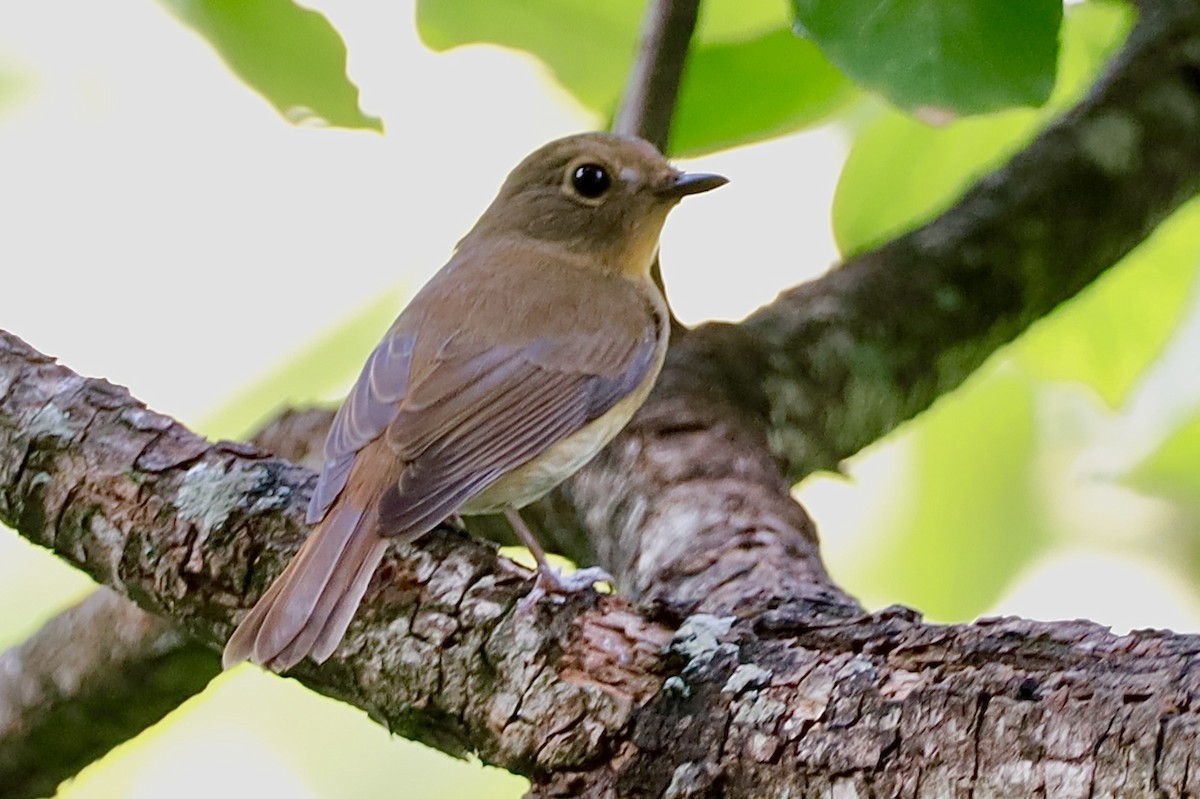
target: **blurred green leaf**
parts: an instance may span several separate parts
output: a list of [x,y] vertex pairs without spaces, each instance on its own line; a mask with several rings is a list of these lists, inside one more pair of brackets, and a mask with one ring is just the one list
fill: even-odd
[[965,118],[937,130],[901,113],[887,112],[857,137],[840,176],[833,204],[833,225],[836,242],[844,254],[849,255],[871,248],[914,227],[947,208],[965,187],[1019,149],[1037,130],[1039,119],[1037,111],[1015,110],[986,117]]
[[947,109],[959,113],[982,113],[1018,105],[1039,105],[1046,101],[1053,87],[1062,0],[956,0],[950,3],[939,0],[792,0],[797,24],[846,74],[865,87],[878,91],[896,105],[909,110],[926,108]]
[[903,505],[889,514],[895,525],[883,534],[879,547],[864,555],[863,571],[859,578],[867,604],[898,602],[914,606],[938,620],[970,620],[993,603],[1019,570],[1044,551],[1051,539],[1041,517],[1040,501],[1032,486],[1029,465],[1035,445],[1033,387],[1029,378],[1002,368],[987,370],[944,398],[906,430],[911,437],[909,482],[911,487]]
[[0,58],[0,113],[4,113],[17,105],[31,93],[36,83],[36,79],[24,69],[10,62]]
[[1137,490],[1195,508],[1200,506],[1200,408],[1193,416],[1165,441],[1163,445],[1125,476],[1122,482]]
[[875,245],[917,225],[949,206],[973,180],[993,168],[1026,143],[1057,111],[1075,100],[1089,86],[1112,51],[1122,42],[1132,21],[1127,9],[1112,4],[1092,2],[1070,8],[1064,25],[1058,82],[1046,110],[1015,110],[957,121],[938,129],[894,111],[885,112],[856,139],[839,181],[832,212],[835,237],[843,253],[852,254]]
[[[703,12],[683,84],[671,142],[672,152],[690,154],[777,135],[815,122],[835,110],[855,92],[847,80],[836,71],[813,45],[792,35],[785,7],[762,0],[735,4],[719,4]],[[636,52],[644,4],[641,0],[611,0],[602,4],[583,0],[419,0],[417,19],[422,41],[437,51],[471,43],[490,42],[527,51],[546,64],[557,80],[580,101],[602,117],[613,116]]]
[[1014,345],[1013,353],[1021,366],[1042,379],[1079,381],[1095,389],[1110,406],[1118,406],[1143,372],[1167,344],[1187,304],[1200,261],[1200,200],[1193,200],[1158,227],[1150,237],[1081,294],[1038,323]]
[[[777,0],[738,0],[734,2],[716,2],[702,3],[696,31],[697,40],[705,44],[742,41],[780,27],[790,28],[790,17],[785,4]],[[644,14],[649,4],[643,1],[639,13]]]
[[234,73],[273,105],[281,115],[293,123],[310,122],[348,128],[383,129],[380,119],[366,115],[359,107],[359,91],[346,75],[346,47],[341,37],[323,15],[286,0],[160,0],[169,11],[209,42]]
[[285,408],[303,402],[311,403],[332,392],[345,388],[356,378],[371,349],[380,341],[402,306],[404,293],[397,289],[385,293],[357,313],[353,317],[302,349],[253,384],[241,390],[197,426],[198,431],[212,438],[243,439],[270,417]]
[[467,44],[489,42],[530,52],[544,62],[562,85],[588,107],[603,114],[612,112],[620,95],[626,75],[634,57],[641,13],[644,6],[643,0],[607,0],[601,3],[590,0],[420,0],[417,4],[417,23],[419,34],[426,45],[435,50],[444,50]]
[[826,117],[858,94],[851,83],[809,42],[798,40],[788,29],[766,32],[746,41],[699,46],[684,75],[678,111],[672,125],[671,150],[678,155],[694,154],[789,132]]

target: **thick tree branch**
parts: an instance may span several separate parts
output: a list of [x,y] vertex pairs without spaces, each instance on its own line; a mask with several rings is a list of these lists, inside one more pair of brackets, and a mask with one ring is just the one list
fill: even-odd
[[[1189,764],[1200,734],[1200,638],[1144,631],[1121,638],[1086,622],[1050,624],[1010,620],[946,627],[924,624],[906,610],[819,621],[806,605],[781,607],[738,622],[709,615],[691,615],[677,631],[633,612],[620,598],[582,597],[523,616],[512,609],[529,581],[484,543],[442,531],[389,557],[343,647],[325,667],[302,666],[294,674],[306,684],[363,708],[389,728],[452,753],[476,752],[486,760],[534,778],[536,796],[700,796],[955,795],[1182,796],[1199,788],[1200,772]],[[0,519],[215,645],[227,634],[236,608],[258,593],[298,543],[310,472],[233,444],[207,444],[103,381],[83,380],[5,333],[0,339]]]
[[[209,444],[169,419],[145,409],[124,391],[103,381],[81,379],[7,333],[0,333],[0,520],[211,645],[225,640],[235,616],[281,569],[304,535],[304,504],[315,475],[238,443]],[[442,530],[386,560],[342,652],[321,670],[308,664],[292,672],[312,687],[358,705],[393,730],[453,753],[473,752],[522,774],[549,771],[595,753],[658,685],[651,669],[668,632],[630,612],[624,600],[583,595],[570,604],[514,616],[513,605],[529,586],[528,573],[496,555],[494,547]]]

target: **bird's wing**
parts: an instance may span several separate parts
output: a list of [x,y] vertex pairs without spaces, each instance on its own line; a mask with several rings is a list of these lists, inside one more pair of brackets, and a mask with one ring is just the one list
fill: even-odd
[[335,417],[325,443],[325,460],[307,512],[307,520],[311,525],[321,521],[334,501],[344,488],[358,452],[367,443],[381,435],[395,418],[400,402],[404,397],[408,386],[416,334],[399,332],[393,329],[369,356],[356,382]]
[[[499,286],[476,257],[462,252],[422,289],[370,357],[335,419],[325,445],[325,463],[309,507],[308,522],[320,522],[344,488],[361,449],[384,434],[404,469],[397,484],[387,489],[380,522],[383,531],[401,535],[430,529],[486,486],[608,410],[643,383],[658,361],[664,327],[661,303],[631,282],[613,280],[586,270],[572,270],[569,280],[546,281],[549,270],[568,268],[542,256],[512,260]],[[509,285],[538,285],[538,293],[508,291],[503,304],[495,299]]]
[[382,534],[404,534],[431,528],[488,485],[602,415],[648,379],[659,358],[659,333],[649,305],[640,311],[640,323],[609,326],[609,335],[574,334],[536,340],[525,346],[455,345],[447,346],[425,378],[411,387],[387,432],[389,442],[406,465],[398,482],[387,490],[379,507]]

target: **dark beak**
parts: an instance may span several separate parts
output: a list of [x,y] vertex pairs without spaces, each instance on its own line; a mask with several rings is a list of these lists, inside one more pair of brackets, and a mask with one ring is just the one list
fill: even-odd
[[662,194],[678,199],[690,195],[705,192],[719,187],[729,182],[724,176],[708,173],[679,173],[673,181],[664,188]]

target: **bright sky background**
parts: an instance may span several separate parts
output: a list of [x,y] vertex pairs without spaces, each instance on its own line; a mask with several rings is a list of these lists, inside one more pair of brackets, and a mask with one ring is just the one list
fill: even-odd
[[[80,372],[124,384],[154,408],[194,424],[249,382],[398,282],[414,288],[440,266],[518,159],[546,140],[599,124],[553,85],[533,59],[482,45],[435,56],[420,45],[412,28],[412,3],[317,3],[348,42],[350,77],[361,87],[364,111],[384,118],[387,134],[291,127],[228,71],[205,43],[148,0],[46,0],[0,4],[0,75],[16,75],[24,86],[17,100],[0,110],[0,324]],[[401,748],[347,708],[311,698],[292,683],[243,671],[226,678],[200,702],[191,703],[118,769],[87,774],[69,797],[370,796],[380,761],[419,798],[463,790],[453,769],[418,747]],[[693,167],[730,176],[730,186],[684,203],[668,223],[662,247],[669,294],[684,320],[737,319],[787,286],[819,273],[837,259],[828,222],[830,200],[847,144],[838,130],[826,128],[700,159]],[[1200,616],[1188,587],[1156,566],[1080,545],[1038,565],[996,609],[1045,616],[1086,615],[1123,626],[1160,624],[1195,630]],[[808,507],[821,526],[834,572],[867,542],[876,506],[862,499],[871,492],[903,491],[904,441],[875,448],[855,469],[856,482],[820,479],[807,488]],[[85,586],[8,534],[0,533],[0,619],[20,617],[0,630],[0,646],[15,642]],[[1107,589],[1119,580],[1142,587],[1137,605]],[[349,740],[354,751],[330,769],[314,766]],[[521,782],[502,776],[498,795],[520,796]]]

